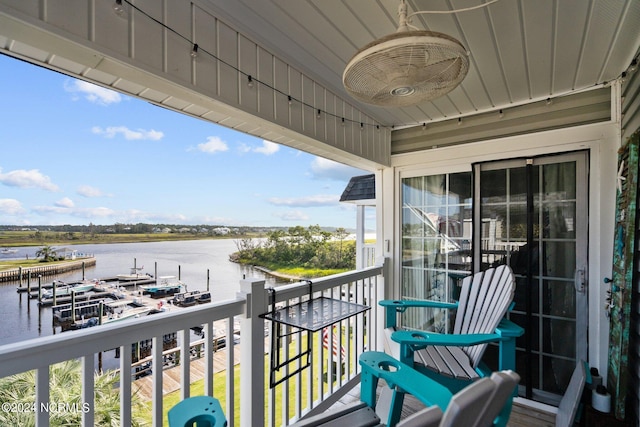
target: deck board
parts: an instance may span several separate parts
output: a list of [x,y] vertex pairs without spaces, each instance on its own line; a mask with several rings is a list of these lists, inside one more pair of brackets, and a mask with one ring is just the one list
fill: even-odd
[[[546,412],[535,408],[529,407],[515,401],[507,427],[555,427],[555,414]],[[401,420],[425,408],[424,404],[411,395],[406,395],[402,411]],[[354,389],[347,394],[338,402],[333,407],[339,407],[360,399],[359,386],[358,385]],[[386,385],[382,385],[378,388],[385,386]]]
[[[555,427],[555,414],[546,412],[515,402],[512,411],[507,427]],[[176,366],[164,370],[163,379],[163,395],[179,390],[181,373],[180,366]],[[133,384],[133,389],[138,391],[143,400],[151,400],[153,388],[152,376],[150,375],[137,380]],[[406,395],[402,411],[402,420],[425,407],[425,405],[410,395]],[[203,379],[205,367],[204,358],[199,358],[191,361],[190,371],[191,383]],[[359,384],[331,407],[338,408],[360,399]],[[221,350],[214,353],[214,373],[226,370],[227,350]],[[240,363],[240,345],[235,345],[234,350],[234,365]]]

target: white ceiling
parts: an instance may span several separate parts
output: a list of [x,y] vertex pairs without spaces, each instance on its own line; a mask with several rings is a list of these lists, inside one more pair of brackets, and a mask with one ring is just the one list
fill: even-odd
[[[558,96],[604,84],[619,77],[628,67],[640,47],[640,0],[500,0],[484,8],[453,14],[422,14],[414,17],[412,23],[419,28],[444,33],[459,39],[470,53],[470,70],[463,84],[444,97],[407,108],[381,108],[353,102],[359,108],[381,123],[401,127],[459,117]],[[398,0],[204,0],[212,12],[264,47],[324,84],[335,93],[349,99],[342,85],[342,71],[352,55],[363,45],[397,30]],[[484,0],[407,0],[409,11],[447,11],[468,8],[488,1]]]

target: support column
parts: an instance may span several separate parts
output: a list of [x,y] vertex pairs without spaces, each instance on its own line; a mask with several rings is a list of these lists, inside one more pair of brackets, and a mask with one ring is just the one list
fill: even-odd
[[365,245],[364,247],[365,239],[365,206],[359,204],[357,205],[356,222],[356,269],[358,270],[367,267],[366,262]]
[[240,281],[240,291],[238,296],[246,299],[246,310],[240,321],[242,350],[240,354],[240,403],[243,410],[240,421],[240,427],[251,427],[264,425],[265,421],[264,411],[265,399],[265,374],[264,370],[265,360],[265,351],[264,320],[258,316],[267,312],[267,301],[264,280],[252,279],[245,279]]

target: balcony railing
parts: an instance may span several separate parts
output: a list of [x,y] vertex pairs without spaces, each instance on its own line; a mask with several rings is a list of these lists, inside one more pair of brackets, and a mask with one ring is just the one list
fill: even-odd
[[[199,355],[204,361],[204,393],[226,401],[224,409],[229,425],[251,426],[264,425],[270,426],[287,425],[306,415],[324,411],[359,382],[358,355],[366,349],[378,349],[382,318],[376,303],[383,297],[383,265],[318,279],[310,286],[308,281],[277,287],[275,291],[265,288],[264,280],[242,280],[237,297],[232,300],[205,304],[190,308],[29,340],[0,347],[0,378],[35,370],[35,399],[33,409],[37,426],[48,426],[50,419],[50,367],[60,362],[76,359],[81,361],[82,402],[53,402],[58,403],[80,403],[87,411],[82,413],[82,426],[95,426],[94,380],[96,354],[119,348],[120,425],[132,425],[132,382],[136,379],[132,367],[132,350],[142,342],[151,342],[150,353],[152,384],[152,425],[157,426],[167,425],[163,415],[163,381],[167,370],[154,368],[163,365],[167,350],[163,337],[177,335],[177,352],[182,355],[190,355],[192,327],[201,327],[204,335]],[[275,331],[274,325],[260,317],[270,310],[320,296],[371,306],[369,310],[343,320],[321,331],[307,332],[285,325],[280,328],[280,352],[286,354],[299,354],[309,345],[310,351],[307,357],[299,358],[275,373],[280,382],[273,388],[269,387],[270,372],[264,372],[270,365],[268,331]],[[227,371],[224,396],[214,395],[214,356],[217,350],[227,352],[222,369]],[[190,396],[191,373],[188,357],[178,357],[181,400]],[[226,336],[225,347],[219,350],[214,332],[222,326]],[[240,354],[240,380],[238,385],[233,379],[235,352]],[[241,414],[235,414],[234,403],[239,397]],[[239,324],[239,344],[233,338]]]

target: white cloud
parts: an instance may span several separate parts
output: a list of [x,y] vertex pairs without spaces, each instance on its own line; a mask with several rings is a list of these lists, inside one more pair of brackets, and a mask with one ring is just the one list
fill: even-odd
[[132,130],[124,126],[118,126],[103,128],[96,126],[91,129],[94,134],[102,135],[108,138],[113,138],[120,133],[126,140],[152,140],[156,141],[162,139],[164,136],[163,132],[154,130],[146,130],[142,129]]
[[99,189],[88,185],[82,185],[76,190],[77,194],[78,194],[84,197],[90,198],[103,196],[103,192]]
[[207,138],[207,143],[202,143],[197,145],[197,149],[200,151],[213,154],[217,152],[223,152],[229,149],[227,144],[223,140],[216,136],[211,136]]
[[256,148],[253,150],[254,152],[266,155],[271,155],[279,151],[280,147],[279,145],[270,141],[264,140],[262,141],[263,145],[260,147]]
[[113,216],[116,212],[110,208],[104,207],[97,207],[93,208],[87,208],[77,209],[72,212],[73,215],[78,217],[89,218],[89,219],[97,217],[108,217]]
[[252,148],[248,145],[244,143],[243,143],[239,145],[238,150],[242,154],[251,152],[252,150]]
[[67,197],[65,197],[55,202],[55,206],[65,208],[73,208],[75,205],[73,201],[69,198]]
[[338,205],[339,200],[339,196],[333,195],[314,195],[312,196],[308,196],[296,198],[272,198],[268,199],[268,202],[273,205],[279,206],[300,207],[309,207],[332,206]]
[[248,153],[256,153],[265,155],[269,156],[274,154],[280,150],[280,145],[276,143],[267,140],[263,140],[262,145],[257,147],[253,147],[245,143],[241,143],[238,147],[238,151],[243,154]]
[[280,220],[289,221],[305,221],[309,219],[309,216],[300,211],[296,210],[293,210],[278,214],[274,214],[275,217],[282,219]]
[[73,94],[78,94],[93,103],[106,106],[110,104],[118,103],[122,100],[122,96],[117,92],[80,80],[75,80],[71,81],[66,81],[64,85],[65,90]]
[[72,213],[70,208],[66,207],[56,206],[34,206],[31,210],[35,212],[42,215],[57,214],[67,214]]
[[28,188],[39,188],[45,190],[54,192],[59,191],[59,187],[51,182],[51,180],[48,176],[44,175],[37,169],[27,170],[16,170],[3,174],[0,168],[0,183],[11,187]]
[[12,199],[0,199],[0,213],[10,215],[19,215],[25,212],[21,204],[18,200]]
[[315,157],[311,164],[311,171],[314,178],[344,181],[348,181],[351,177],[368,174],[365,171],[330,160],[320,157]]

